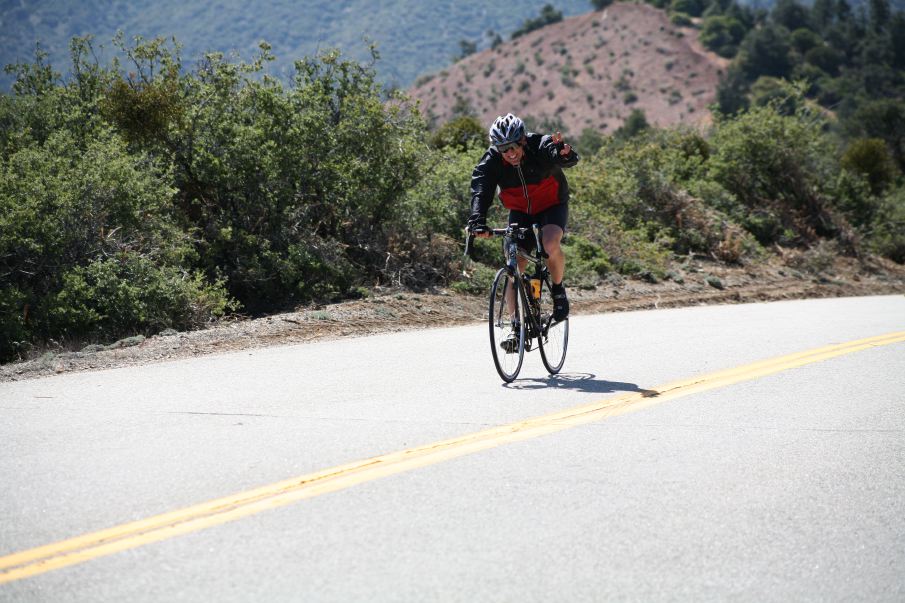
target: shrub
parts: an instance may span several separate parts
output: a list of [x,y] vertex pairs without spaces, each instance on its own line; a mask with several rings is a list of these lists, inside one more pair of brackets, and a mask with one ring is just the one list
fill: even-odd
[[208,284],[200,273],[188,274],[173,266],[160,266],[150,258],[133,252],[124,252],[116,256],[94,261],[85,266],[77,266],[63,275],[61,288],[46,301],[44,332],[69,337],[98,337],[115,338],[127,333],[155,333],[164,328],[189,329],[198,327],[233,308],[226,295],[222,283]]
[[566,267],[565,281],[571,286],[583,288],[594,288],[604,276],[614,270],[614,266],[602,247],[581,235],[575,235],[567,236],[563,243],[563,248],[568,260]]
[[701,43],[707,48],[726,58],[734,57],[746,32],[744,25],[735,18],[722,15],[707,16],[702,23],[700,38]]
[[556,10],[551,4],[547,4],[542,7],[540,14],[537,18],[525,20],[521,26],[512,33],[511,38],[514,39],[530,32],[544,27],[548,25],[562,21],[563,17],[563,12]]
[[170,149],[183,195],[184,219],[203,233],[201,266],[207,275],[222,274],[230,292],[250,312],[270,311],[319,298],[337,299],[356,286],[374,281],[386,257],[389,229],[395,217],[398,194],[415,182],[427,150],[422,138],[426,126],[416,110],[397,95],[385,103],[372,67],[343,59],[336,50],[298,61],[289,85],[260,74],[269,55],[264,45],[261,56],[251,64],[226,62],[221,55],[208,55],[197,71],[186,78],[184,91],[193,109],[193,120],[173,136]]
[[812,48],[806,51],[804,57],[806,62],[821,69],[824,72],[831,75],[836,75],[845,58],[839,51],[829,46],[820,45]]
[[670,11],[674,13],[680,13],[692,17],[700,17],[705,7],[705,2],[698,0],[671,0],[670,7]]
[[[451,147],[433,153],[427,158],[435,167],[427,172],[419,182],[404,192],[398,203],[383,271],[386,278],[417,288],[449,283],[455,280],[461,271],[462,243],[464,236],[463,228],[471,212],[470,181],[472,171],[485,149],[483,145],[461,150]],[[492,221],[498,214],[491,212],[487,218]]]
[[[108,129],[98,128],[88,140],[80,139],[63,129],[49,135],[44,144],[33,144],[12,154],[0,167],[0,272],[7,275],[0,296],[10,311],[2,327],[17,344],[3,347],[4,358],[21,352],[25,341],[93,333],[117,337],[154,325],[197,325],[229,307],[220,284],[204,285],[196,274],[188,276],[177,267],[193,256],[188,239],[177,227],[169,208],[175,191],[169,186],[169,171],[142,154],[129,154],[125,143]],[[155,270],[182,288],[179,300],[145,299],[145,310],[129,307],[134,298],[98,299],[96,304],[122,304],[116,311],[132,316],[148,315],[147,321],[105,321],[114,310],[96,310],[96,318],[88,319],[92,305],[72,309],[70,316],[80,315],[82,319],[64,319],[63,301],[72,297],[62,292],[74,286],[74,279],[89,276],[96,267],[105,266],[114,258],[128,257],[130,265],[139,263],[145,275]]]
[[461,116],[448,121],[435,131],[431,138],[431,145],[436,149],[443,149],[447,147],[454,147],[459,150],[465,150],[473,145],[482,145],[487,139],[486,131],[482,124],[474,116]]
[[833,158],[834,152],[829,140],[822,134],[820,121],[804,111],[788,116],[782,116],[774,105],[754,108],[734,119],[720,122],[711,140],[712,154],[708,163],[708,177],[723,186],[746,208],[745,226],[765,245],[778,241],[786,233],[792,233],[793,240],[784,242],[807,245],[822,237],[840,236],[849,251],[853,251],[856,243],[848,223],[834,212],[827,193],[837,171]]
[[23,357],[31,346],[31,333],[27,321],[30,308],[28,303],[29,295],[17,287],[4,283],[0,288],[0,362],[10,359]]
[[875,252],[887,257],[900,264],[905,264],[905,188],[899,188],[882,198],[876,213],[871,233],[868,239],[869,245]]
[[693,24],[692,18],[688,14],[680,12],[676,12],[671,14],[670,18],[670,22],[674,25],[680,27],[691,27]]
[[860,138],[851,142],[842,157],[840,163],[841,167],[863,176],[867,178],[872,194],[877,195],[881,194],[892,185],[899,174],[896,164],[884,141],[876,138]]

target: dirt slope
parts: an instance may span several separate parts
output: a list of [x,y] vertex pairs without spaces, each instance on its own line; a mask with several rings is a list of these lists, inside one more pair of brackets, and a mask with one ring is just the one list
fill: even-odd
[[662,127],[684,124],[707,124],[710,119],[708,106],[714,102],[719,78],[728,61],[702,49],[694,29],[672,26],[665,12],[646,4],[617,3],[604,10],[571,18],[506,42],[496,48],[472,55],[433,76],[422,77],[409,92],[413,98],[420,100],[422,111],[438,123],[449,121],[457,108],[469,107],[483,123],[490,123],[496,116],[510,111],[522,116],[532,116],[542,123],[558,118],[567,132],[576,137],[586,127],[610,134],[623,123],[633,109],[643,109],[649,123]]

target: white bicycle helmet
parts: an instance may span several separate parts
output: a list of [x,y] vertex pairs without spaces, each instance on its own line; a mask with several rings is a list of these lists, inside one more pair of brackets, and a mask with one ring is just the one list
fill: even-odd
[[497,117],[489,130],[489,135],[491,143],[497,146],[518,142],[525,136],[525,126],[523,121],[511,113],[506,115]]

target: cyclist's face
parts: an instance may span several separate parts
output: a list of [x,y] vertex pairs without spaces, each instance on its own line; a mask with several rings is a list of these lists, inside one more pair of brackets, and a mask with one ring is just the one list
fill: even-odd
[[512,165],[519,165],[525,154],[524,147],[520,144],[514,146],[504,147],[506,149],[500,151],[505,161]]

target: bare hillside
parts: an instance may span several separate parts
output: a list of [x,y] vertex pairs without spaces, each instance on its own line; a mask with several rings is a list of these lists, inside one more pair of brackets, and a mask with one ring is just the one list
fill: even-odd
[[649,122],[659,126],[708,124],[710,117],[708,106],[714,102],[717,83],[727,61],[703,49],[697,39],[697,30],[672,26],[665,12],[645,4],[617,3],[604,10],[571,18],[501,44],[498,48],[477,53],[434,75],[422,77],[409,92],[418,101],[425,115],[442,123],[467,106],[485,123],[508,111],[535,118],[541,123],[561,123],[567,132],[575,136],[587,127],[610,133],[620,126],[633,109],[643,110]]

